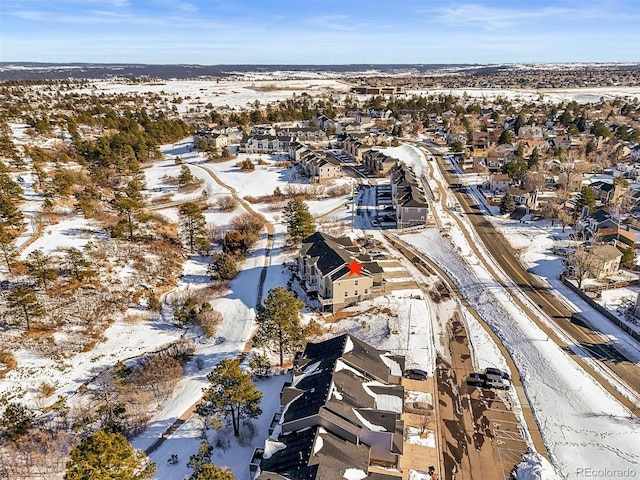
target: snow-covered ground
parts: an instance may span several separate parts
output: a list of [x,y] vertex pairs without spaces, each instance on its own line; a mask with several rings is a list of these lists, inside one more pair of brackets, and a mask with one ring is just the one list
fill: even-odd
[[[435,367],[435,354],[432,341],[426,340],[432,338],[430,304],[418,290],[402,290],[361,304],[355,309],[356,315],[329,325],[329,335],[348,331],[379,348],[406,355],[409,367],[418,367],[433,373]],[[237,354],[252,328],[255,315],[256,287],[264,260],[264,243],[257,247],[255,255],[250,255],[241,272],[231,283],[230,292],[223,297],[212,301],[213,307],[223,315],[224,320],[218,333],[228,340],[223,345],[198,347],[198,355],[204,355],[207,360],[204,370],[226,356]],[[277,185],[282,189],[289,183],[288,173],[272,166],[246,174],[242,173],[234,166],[238,159],[227,162],[201,164],[223,182],[233,188],[240,197],[270,194]],[[137,448],[147,448],[191,405],[200,397],[202,387],[206,385],[204,374],[193,371],[181,380],[172,398],[163,410],[157,414],[150,428],[133,442]],[[196,451],[200,441],[200,420],[192,418],[176,431],[151,457],[160,467],[156,478],[174,478],[178,469],[184,468],[166,464],[169,453],[176,453],[185,460]],[[274,225],[276,232],[264,287],[265,295],[271,287],[287,284],[287,277],[282,265],[290,258],[283,252],[285,227],[280,222],[280,213],[257,203],[254,207]],[[252,449],[237,448],[232,455],[223,454],[213,460],[218,464],[232,467],[237,478],[245,478]],[[310,210],[317,216],[344,205],[344,196],[337,199],[315,200]],[[183,279],[204,276],[204,265],[188,262]],[[200,167],[197,156],[180,153],[184,163],[196,168]],[[269,407],[272,414],[277,408],[277,402]],[[253,446],[262,445],[257,436]],[[187,283],[177,288],[189,288]],[[369,191],[363,190],[361,195],[367,195]],[[268,394],[278,399],[273,391]],[[339,213],[346,209],[338,208]],[[349,215],[346,211],[341,216]]]
[[[552,458],[565,478],[575,478],[579,468],[613,468],[622,465],[635,465],[639,460],[634,446],[640,441],[637,425],[631,415],[571,360],[569,356],[552,342],[514,305],[507,292],[485,272],[479,261],[474,258],[461,232],[455,232],[454,222],[449,222],[450,240],[440,236],[439,232],[428,230],[402,237],[430,256],[448,271],[470,302],[497,333],[510,351],[518,368]],[[383,321],[366,313],[368,305],[363,304],[361,315],[342,320],[335,325],[335,331],[357,331],[359,337],[393,351],[408,353],[422,369],[433,371],[433,351],[421,352],[411,344],[414,335],[409,329],[418,326],[430,329],[418,321],[397,322],[406,326],[393,335],[375,330],[381,328],[395,330],[388,317]],[[506,362],[485,331],[471,315],[465,315],[476,364],[481,368],[488,365],[506,369]],[[371,301],[386,305],[397,302],[392,311],[405,310],[405,315],[422,319],[431,316],[426,300],[405,298],[396,300],[392,296]],[[208,164],[223,181],[234,187],[239,193],[256,194],[253,182],[242,182],[247,176],[226,169],[224,164]],[[532,476],[522,478],[553,478],[553,468],[533,459],[524,465],[521,473],[541,472],[538,477]],[[421,164],[412,146],[393,151],[393,155],[411,163],[418,172]],[[152,457],[160,463],[166,463],[165,457],[178,448],[163,445]],[[200,392],[190,389],[175,402],[183,406],[188,404],[185,398]],[[199,442],[192,432],[192,444],[185,452],[194,452]],[[415,337],[439,336],[438,325],[433,333],[425,332]],[[537,253],[545,243],[542,239],[525,244],[538,246]],[[439,215],[446,219],[446,212],[439,211]],[[138,447],[148,444],[139,440]],[[278,280],[269,275],[276,285]]]
[[412,90],[407,92],[408,95],[451,95],[461,97],[465,96],[472,99],[491,100],[502,98],[521,103],[543,101],[557,103],[575,101],[579,103],[595,103],[600,102],[602,97],[606,100],[612,100],[618,97],[632,99],[640,96],[640,87],[593,87],[587,88],[533,89],[485,88],[460,88],[444,89]]
[[[36,214],[40,211],[44,197],[42,194],[35,191],[34,186],[36,179],[35,175],[30,171],[32,167],[30,158],[25,158],[26,166],[29,170],[25,172],[17,173],[12,174],[13,180],[17,182],[24,191],[23,196],[25,202],[19,206],[25,217],[25,230],[16,240],[16,245],[19,249],[37,233]],[[25,124],[10,123],[10,127],[13,139],[16,146],[31,146],[35,144],[41,147],[46,147],[51,141],[42,141],[36,142],[25,133],[29,126]]]
[[527,453],[524,457],[522,462],[517,466],[516,475],[516,480],[560,480],[559,476],[550,463],[542,456],[536,453]]
[[218,82],[214,80],[184,80],[160,81],[145,83],[135,83],[114,80],[92,81],[85,86],[73,88],[68,92],[84,95],[98,95],[137,94],[149,97],[155,95],[175,106],[180,113],[186,113],[191,109],[205,108],[209,104],[215,107],[226,107],[237,109],[253,106],[256,101],[265,104],[287,99],[302,92],[314,95],[336,93],[349,93],[350,86],[335,79],[313,78],[309,79],[264,81],[261,79],[251,80],[227,80]]
[[[285,381],[290,380],[290,375],[277,375],[268,379],[257,381],[257,387],[264,394],[261,401],[262,415],[252,422],[253,434],[248,434],[249,430],[245,426],[241,427],[242,436],[236,439],[228,429],[222,431],[204,430],[202,419],[196,415],[192,417],[179,428],[150,457],[158,466],[155,478],[159,480],[170,480],[187,478],[192,470],[187,465],[190,455],[196,453],[201,443],[206,440],[214,447],[211,459],[217,466],[231,468],[236,479],[249,479],[249,465],[254,449],[258,447],[262,448],[269,435],[268,430],[274,413],[279,410],[280,391]],[[170,465],[167,461],[171,454],[178,455],[178,463]]]

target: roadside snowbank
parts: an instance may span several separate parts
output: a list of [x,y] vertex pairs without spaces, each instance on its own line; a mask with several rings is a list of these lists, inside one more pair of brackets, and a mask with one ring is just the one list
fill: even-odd
[[516,475],[516,480],[560,480],[561,478],[556,472],[552,465],[542,456],[535,452],[533,453],[528,453],[523,457],[523,461],[518,465],[515,473]]

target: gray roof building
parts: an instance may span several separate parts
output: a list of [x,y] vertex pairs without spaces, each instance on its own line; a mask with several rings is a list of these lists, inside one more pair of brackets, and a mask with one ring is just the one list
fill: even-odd
[[386,480],[394,477],[369,472],[369,466],[374,464],[397,465],[401,456],[404,425],[401,419],[404,391],[399,384],[404,367],[404,358],[377,349],[346,333],[324,342],[308,344],[303,352],[296,355],[291,383],[285,385],[281,394],[282,411],[278,415],[279,421],[265,447],[254,454],[251,469],[255,480],[331,480],[344,478],[346,473],[357,471],[359,479]]

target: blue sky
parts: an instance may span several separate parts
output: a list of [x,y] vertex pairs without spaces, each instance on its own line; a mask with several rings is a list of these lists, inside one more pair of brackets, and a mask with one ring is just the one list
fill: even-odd
[[640,62],[640,0],[521,1],[483,0],[476,1],[388,0],[186,0],[0,0],[0,61],[170,63],[193,64],[250,64],[454,63],[577,62]]

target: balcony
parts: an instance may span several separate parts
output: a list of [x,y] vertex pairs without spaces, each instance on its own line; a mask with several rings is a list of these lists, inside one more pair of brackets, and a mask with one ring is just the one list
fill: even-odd
[[262,458],[263,458],[264,450],[263,448],[255,448],[254,452],[249,465],[250,471],[250,478],[253,479],[258,473]]
[[274,433],[275,428],[279,423],[282,417],[282,412],[276,412],[273,417],[271,423],[269,427],[269,436],[270,436]]

